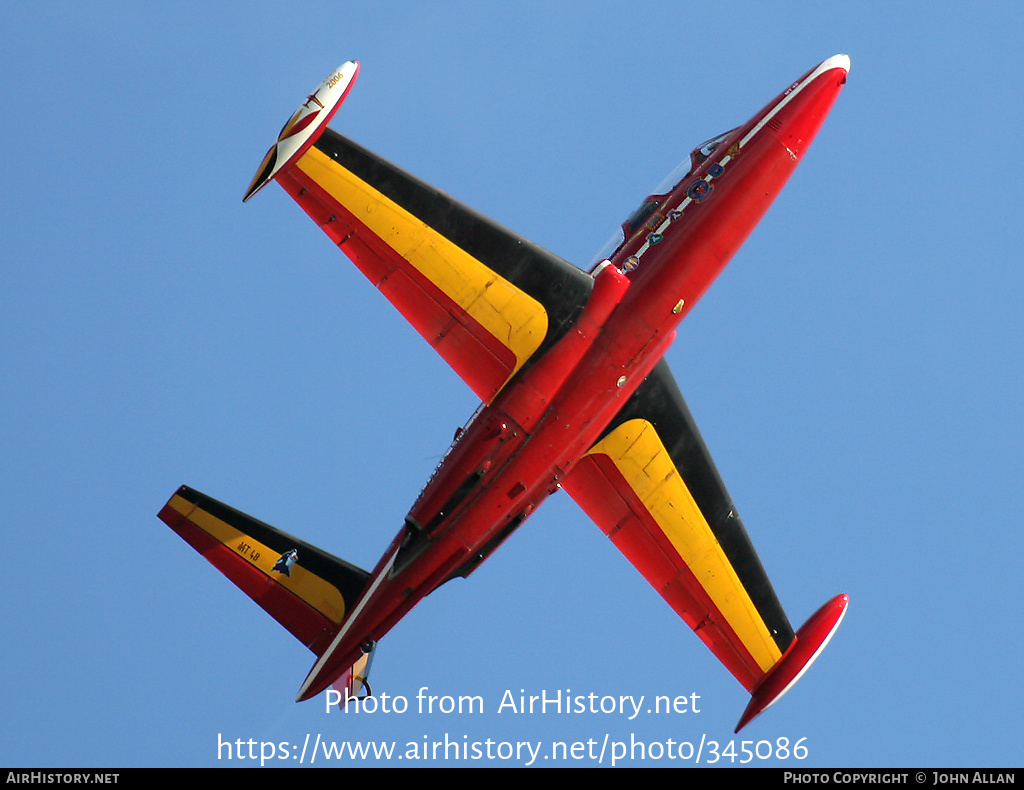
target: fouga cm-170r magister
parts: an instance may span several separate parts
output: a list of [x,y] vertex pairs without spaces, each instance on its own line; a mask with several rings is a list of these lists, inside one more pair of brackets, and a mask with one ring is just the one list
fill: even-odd
[[472,573],[550,494],[564,488],[752,695],[737,730],[786,692],[822,650],[846,611],[847,595],[835,596],[794,633],[663,358],[679,324],[751,232],[794,170],[846,81],[850,59],[837,54],[802,76],[746,123],[699,146],[621,226],[621,234],[589,274],[547,252],[326,127],[359,73],[359,64],[348,61],[321,83],[287,122],[243,198],[247,199],[275,179],[484,401],[456,438],[373,571],[367,572],[185,486],[179,489],[158,515],[310,649],[317,657],[297,697],[306,700],[331,685],[348,696],[370,693],[366,679],[374,646],[417,602],[447,580]]

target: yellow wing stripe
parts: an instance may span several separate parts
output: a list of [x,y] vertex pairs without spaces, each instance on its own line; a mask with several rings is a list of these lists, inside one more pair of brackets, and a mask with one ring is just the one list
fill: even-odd
[[634,419],[622,424],[595,445],[587,454],[605,454],[615,465],[666,537],[763,671],[770,669],[782,655],[669,455],[654,426],[646,420]]
[[337,163],[314,146],[297,161],[297,167],[325,190],[379,238],[444,293],[494,337],[512,351],[517,361],[515,370],[519,369],[539,347],[547,332],[548,317],[543,305],[402,207]]
[[292,592],[333,622],[340,623],[344,618],[345,602],[337,588],[322,578],[297,564],[292,566],[289,576],[271,571],[281,555],[253,538],[176,494],[167,504],[177,512],[264,573],[274,581]]

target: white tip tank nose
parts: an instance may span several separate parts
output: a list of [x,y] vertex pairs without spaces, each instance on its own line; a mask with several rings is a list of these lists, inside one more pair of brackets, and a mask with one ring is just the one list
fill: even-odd
[[842,54],[837,54],[823,62],[819,68],[823,71],[834,68],[842,68],[844,71],[849,72],[851,63],[848,55]]

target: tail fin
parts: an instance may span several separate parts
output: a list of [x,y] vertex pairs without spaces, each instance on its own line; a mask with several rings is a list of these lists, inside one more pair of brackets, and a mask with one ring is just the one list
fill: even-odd
[[369,573],[186,486],[181,486],[157,515],[161,519],[314,653],[319,656],[331,643],[346,615],[367,584]]
[[368,680],[376,645],[372,644],[366,653],[351,667],[343,673],[331,685],[346,702],[353,699],[363,699],[373,695]]

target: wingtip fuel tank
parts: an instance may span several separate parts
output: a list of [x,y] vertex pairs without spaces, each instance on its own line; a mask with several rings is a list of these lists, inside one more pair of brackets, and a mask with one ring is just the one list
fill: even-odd
[[299,157],[310,147],[337,111],[347,95],[358,74],[360,64],[356,61],[347,61],[325,78],[288,119],[274,144],[267,153],[242,199],[244,203],[270,181],[277,173]]
[[822,652],[837,630],[847,610],[849,598],[846,594],[840,594],[828,601],[800,628],[791,648],[765,676],[753,690],[751,699],[735,729],[736,733],[785,694],[802,676]]

